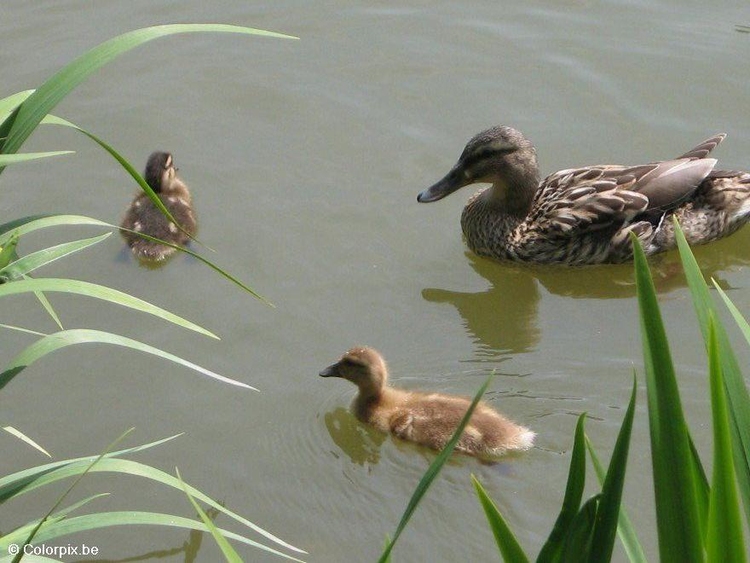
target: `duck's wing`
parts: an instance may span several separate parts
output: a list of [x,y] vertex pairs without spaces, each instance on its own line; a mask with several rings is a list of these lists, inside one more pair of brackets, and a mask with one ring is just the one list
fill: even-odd
[[716,147],[725,139],[726,135],[725,133],[719,133],[701,143],[689,151],[677,158],[680,159],[685,159],[685,158],[693,160],[706,158],[712,151]]
[[643,212],[664,210],[676,207],[689,198],[711,171],[716,163],[715,159],[693,157],[679,159],[632,167],[605,165],[559,171],[551,175],[541,183],[530,216],[530,221],[542,227],[548,236],[555,233],[566,236],[624,225]]

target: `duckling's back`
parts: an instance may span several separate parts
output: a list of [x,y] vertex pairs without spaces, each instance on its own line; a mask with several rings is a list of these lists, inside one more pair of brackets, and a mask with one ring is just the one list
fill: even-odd
[[[163,214],[145,194],[139,194],[128,209],[122,224],[122,227],[160,239],[176,245],[184,245],[196,231],[197,224],[190,200],[189,195],[159,194],[160,199],[176,220],[188,233],[183,232],[172,222],[167,219]],[[140,259],[148,261],[163,261],[176,250],[165,245],[140,237],[133,233],[122,231],[124,237],[135,255]]]
[[[397,407],[393,408],[389,420],[389,430],[398,437],[419,443],[438,450],[443,448],[451,438],[471,403],[465,397],[454,397],[435,393],[401,392]],[[535,433],[509,420],[485,403],[479,402],[456,447],[457,450],[472,455],[498,456],[510,451],[522,451],[532,448]]]

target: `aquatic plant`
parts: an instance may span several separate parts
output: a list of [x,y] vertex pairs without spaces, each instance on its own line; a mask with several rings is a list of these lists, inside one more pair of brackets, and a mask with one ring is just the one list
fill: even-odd
[[[750,523],[750,398],[737,361],[702,274],[679,226],[675,224],[680,254],[707,351],[709,388],[714,436],[713,473],[709,483],[685,422],[671,355],[652,280],[643,250],[635,241],[635,267],[644,355],[659,552],[662,561],[746,561],[746,545],[741,514],[744,506],[746,520]],[[636,381],[606,474],[584,430],[585,413],[580,416],[577,424],[563,503],[558,517],[537,558],[538,562],[581,561],[601,562],[611,560],[616,533],[630,561],[646,561],[646,557],[621,500],[636,399]],[[478,480],[472,477],[474,487],[498,546],[498,551],[505,561],[522,562],[530,560],[496,506]],[[393,539],[388,544],[380,561],[385,561],[419,500],[439,472],[447,457],[441,454],[432,464],[418,485]],[[586,469],[587,449],[602,491],[582,503]],[[750,326],[716,282],[711,282],[732,314],[750,345]]]
[[[158,525],[211,532],[227,561],[240,561],[239,557],[226,539],[232,539],[289,559],[298,560],[293,556],[240,535],[217,528],[197,503],[197,499],[242,524],[283,549],[297,553],[305,553],[222,506],[182,480],[153,467],[125,459],[123,456],[163,444],[171,438],[115,452],[108,452],[127,432],[99,455],[53,462],[23,470],[0,478],[0,505],[58,480],[74,478],[73,482],[43,517],[0,535],[0,553],[10,555],[0,557],[0,561],[18,561],[25,555],[24,546],[84,531],[119,525]],[[0,225],[0,298],[33,292],[60,330],[50,335],[26,328],[0,324],[1,329],[14,330],[40,337],[7,363],[0,373],[0,390],[35,361],[63,347],[88,343],[96,343],[121,346],[158,356],[223,382],[247,389],[254,389],[250,385],[224,376],[143,342],[109,332],[82,328],[66,329],[46,295],[61,292],[100,300],[152,315],[205,336],[218,339],[211,331],[157,306],[115,289],[79,280],[31,277],[41,267],[102,242],[111,232],[89,238],[65,242],[25,255],[18,253],[18,243],[37,230],[51,227],[84,225],[116,232],[117,227],[99,220],[77,215],[43,215],[15,219]],[[8,165],[72,153],[67,151],[22,154],[17,152],[39,124],[53,124],[72,127],[94,141],[119,163],[165,214],[170,215],[153,191],[131,164],[106,142],[70,122],[50,114],[55,105],[92,73],[121,54],[156,38],[182,33],[219,32],[290,38],[284,35],[245,27],[208,24],[183,24],[150,27],[129,32],[99,45],[64,67],[37,89],[18,93],[0,100],[0,174]],[[149,512],[104,512],[76,515],[78,510],[104,495],[95,495],[63,507],[68,495],[83,477],[92,472],[105,472],[145,478],[183,492],[201,520]],[[196,252],[179,247],[230,281],[266,303],[271,304],[242,282]],[[6,423],[5,430],[48,456],[47,451],[15,427]]]

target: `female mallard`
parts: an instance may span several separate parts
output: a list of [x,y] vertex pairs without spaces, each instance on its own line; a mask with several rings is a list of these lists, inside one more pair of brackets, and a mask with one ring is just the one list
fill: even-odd
[[[471,403],[467,398],[434,393],[425,393],[388,387],[388,371],[384,359],[375,349],[364,347],[355,347],[346,352],[339,361],[320,372],[319,376],[344,378],[358,385],[359,392],[352,405],[355,416],[363,422],[370,424],[384,432],[389,432],[400,438],[421,444],[439,450],[449,441]],[[495,457],[512,450],[527,450],[532,447],[535,433],[508,420],[484,402],[479,402],[455,449],[470,455]]]
[[[178,229],[176,225],[165,217],[144,192],[139,192],[130,205],[120,227],[145,234],[179,246],[186,244],[191,236],[195,234],[197,226],[190,193],[187,187],[176,175],[178,170],[174,165],[172,154],[156,151],[149,156],[144,173],[144,179],[157,195],[168,210],[185,231]],[[121,231],[134,255],[142,260],[150,262],[161,262],[175,252],[174,248],[143,238],[132,232]]]
[[558,171],[540,182],[535,147],[518,131],[508,126],[497,126],[478,134],[469,141],[457,163],[444,178],[418,195],[419,202],[436,201],[464,186],[475,183],[492,183],[471,197],[462,213],[461,224],[468,245],[476,254],[499,259],[543,264],[556,263],[574,265],[623,262],[632,258],[631,231],[638,237],[647,254],[663,252],[676,246],[672,218],[676,216],[690,244],[702,244],[731,234],[750,219],[750,172],[713,170],[717,160],[706,157],[725,138],[724,134],[713,136],[677,159],[637,166],[601,165]]

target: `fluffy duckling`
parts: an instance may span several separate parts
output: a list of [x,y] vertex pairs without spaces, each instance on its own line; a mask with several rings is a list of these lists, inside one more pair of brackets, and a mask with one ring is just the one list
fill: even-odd
[[[323,377],[338,377],[349,380],[358,386],[359,392],[352,405],[355,416],[363,422],[368,423],[385,432],[389,432],[400,438],[421,444],[437,450],[442,449],[449,441],[470,405],[470,400],[463,397],[398,389],[388,386],[388,370],[384,359],[376,350],[366,347],[354,347],[344,354],[339,361],[321,371],[319,375]],[[523,451],[532,447],[535,433],[510,421],[484,402],[479,402],[455,449],[467,454],[483,457],[496,457],[513,450]]]
[[[172,155],[166,152],[157,151],[152,153],[148,159],[144,173],[144,179],[159,197],[167,209],[190,236],[195,234],[197,226],[190,193],[186,185],[178,178]],[[142,190],[134,199],[128,208],[120,227],[145,234],[181,246],[188,242],[189,236],[166,218]],[[161,262],[174,253],[175,249],[138,236],[126,231],[120,231],[136,257],[147,262]]]

